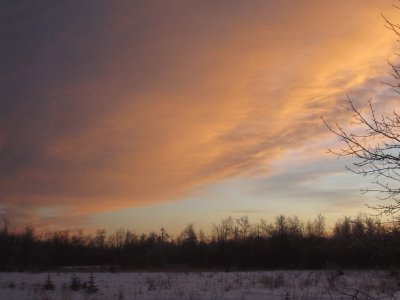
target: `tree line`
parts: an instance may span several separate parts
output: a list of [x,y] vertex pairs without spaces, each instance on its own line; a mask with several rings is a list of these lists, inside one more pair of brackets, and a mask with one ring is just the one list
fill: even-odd
[[315,219],[304,222],[297,217],[287,217],[282,215],[277,217],[274,222],[269,223],[262,219],[257,223],[251,223],[246,215],[239,218],[228,217],[213,225],[213,230],[209,235],[200,230],[196,230],[193,224],[189,224],[174,238],[162,227],[159,232],[151,232],[147,234],[136,234],[133,230],[120,229],[111,234],[107,235],[105,230],[99,230],[94,234],[85,234],[81,231],[73,232],[66,230],[40,234],[31,226],[19,231],[10,230],[9,222],[5,220],[0,232],[0,270],[9,271],[44,270],[69,266],[102,266],[110,269],[143,270],[192,270],[197,269],[220,270],[315,269],[334,267],[347,268],[387,268],[400,266],[400,227],[398,223],[384,223],[378,218],[368,216],[353,218],[346,217],[337,221],[331,233],[327,233],[324,216],[319,215]]

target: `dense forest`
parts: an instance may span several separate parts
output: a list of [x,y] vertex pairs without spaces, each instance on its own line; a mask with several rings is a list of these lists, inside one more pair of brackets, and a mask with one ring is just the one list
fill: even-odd
[[324,217],[320,215],[313,220],[304,222],[295,217],[278,216],[272,224],[263,220],[253,225],[246,216],[235,219],[231,217],[224,219],[218,224],[214,224],[212,233],[208,235],[201,231],[196,231],[193,224],[188,225],[178,236],[172,238],[163,227],[158,233],[154,232],[139,235],[130,230],[121,229],[107,235],[105,230],[99,230],[93,235],[65,230],[42,234],[37,234],[33,228],[28,226],[24,230],[12,231],[6,219],[0,231],[0,271],[37,271],[60,268],[68,266],[101,266],[110,270],[186,270],[203,269],[220,270],[315,269],[334,267],[349,268],[394,268],[400,266],[400,226],[396,223],[383,223],[377,218],[369,217],[345,218],[337,221],[332,231],[327,233]]

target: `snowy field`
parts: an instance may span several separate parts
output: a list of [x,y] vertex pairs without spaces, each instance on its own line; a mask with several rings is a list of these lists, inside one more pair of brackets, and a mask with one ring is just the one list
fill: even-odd
[[111,273],[99,272],[91,273],[80,272],[44,273],[0,273],[0,299],[12,300],[16,299],[21,300],[35,299],[39,300],[98,299],[186,299],[190,300],[201,299],[327,299],[400,299],[399,274],[395,272],[381,271],[270,271],[266,272],[235,272],[225,273],[221,272],[165,273],[139,273],[129,272]]

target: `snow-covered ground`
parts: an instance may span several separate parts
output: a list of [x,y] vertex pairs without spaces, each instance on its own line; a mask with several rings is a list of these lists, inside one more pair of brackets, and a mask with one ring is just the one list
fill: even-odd
[[[400,299],[399,275],[385,271],[344,271],[344,275],[341,271],[269,271],[267,272],[210,272],[176,273],[172,272],[156,273],[123,272],[115,273],[93,272],[92,291],[98,288],[97,292],[89,293],[86,282],[90,280],[90,273],[81,272],[41,273],[0,273],[0,299],[11,300],[24,300],[35,299],[40,300],[97,299],[101,300],[112,299],[228,299],[350,299]],[[71,289],[71,280],[75,275],[75,284],[80,281],[82,285],[78,290]],[[44,288],[49,277],[51,284]],[[50,288],[54,284],[54,291]]]

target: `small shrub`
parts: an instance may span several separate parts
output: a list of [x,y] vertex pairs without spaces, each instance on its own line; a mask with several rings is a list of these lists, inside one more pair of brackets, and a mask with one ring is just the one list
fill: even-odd
[[110,273],[116,273],[117,271],[117,267],[114,265],[109,265],[108,270]]
[[270,275],[265,275],[260,278],[260,282],[266,287],[270,289],[277,289],[285,285],[285,282],[284,275],[279,273],[280,274]]
[[308,288],[312,286],[317,286],[320,280],[320,277],[316,274],[312,272],[308,272],[305,278],[303,278],[299,279],[299,285],[301,289],[306,288]]
[[70,283],[69,288],[74,291],[77,291],[81,289],[82,287],[82,283],[79,277],[74,274],[71,278],[70,281]]
[[97,285],[96,284],[94,280],[94,276],[93,273],[90,273],[89,279],[86,283],[85,287],[86,293],[90,294],[94,294],[95,293],[99,290]]
[[43,289],[46,290],[54,290],[55,288],[54,284],[51,279],[50,277],[50,273],[49,275],[48,273],[46,281],[43,286]]
[[16,287],[16,283],[14,281],[11,281],[7,282],[6,286],[10,289],[14,289]]
[[400,286],[400,274],[399,270],[395,269],[390,269],[388,274],[390,278],[391,278],[396,281],[397,285]]
[[152,291],[156,290],[155,281],[155,279],[151,277],[150,277],[146,278],[146,279],[148,286],[148,291]]
[[118,299],[119,300],[123,300],[125,298],[123,289],[121,288],[123,287],[121,287],[118,292],[117,300]]
[[340,287],[346,287],[347,283],[346,279],[344,275],[343,271],[339,270],[327,270],[325,273],[326,279],[329,289],[333,290],[337,290],[339,286]]
[[185,294],[184,289],[180,286],[179,286],[175,289],[174,293],[175,291],[175,295],[177,299],[181,299],[183,298]]

